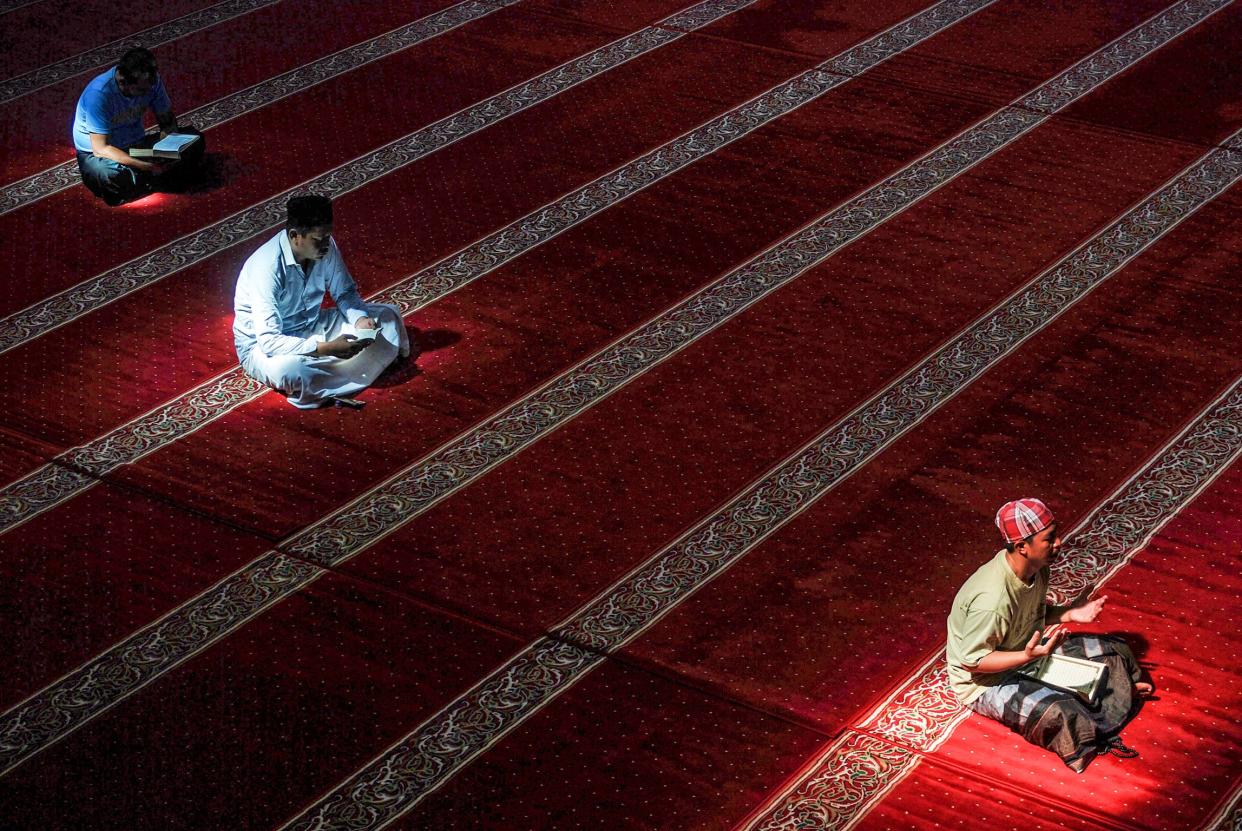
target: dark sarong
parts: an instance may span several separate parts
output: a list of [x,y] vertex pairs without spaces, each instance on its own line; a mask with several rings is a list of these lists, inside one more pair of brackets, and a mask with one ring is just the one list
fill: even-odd
[[971,709],[998,720],[1030,742],[1056,753],[1071,769],[1081,773],[1096,756],[1108,749],[1121,729],[1137,711],[1139,703],[1134,684],[1141,678],[1137,662],[1127,644],[1118,638],[1095,635],[1080,635],[1067,638],[1056,652],[1105,664],[1108,669],[1095,702],[1089,704],[1077,695],[1050,687],[1028,677],[1012,673],[970,705]]

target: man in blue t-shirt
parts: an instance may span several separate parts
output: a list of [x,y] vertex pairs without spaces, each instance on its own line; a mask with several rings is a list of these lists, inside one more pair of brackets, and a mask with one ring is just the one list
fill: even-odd
[[172,182],[174,170],[178,180],[201,161],[205,143],[201,138],[174,165],[160,160],[135,158],[127,151],[136,147],[151,147],[161,135],[146,135],[142,119],[149,108],[154,112],[162,133],[198,133],[191,128],[179,127],[152,53],[144,48],[133,48],[124,54],[118,64],[96,77],[89,83],[78,101],[73,127],[73,138],[83,182],[94,193],[112,205],[143,195]]

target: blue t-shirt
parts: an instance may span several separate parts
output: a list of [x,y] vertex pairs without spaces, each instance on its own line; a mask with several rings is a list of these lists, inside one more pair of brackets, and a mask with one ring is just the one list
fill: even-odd
[[72,134],[76,150],[91,152],[90,133],[108,134],[110,145],[125,149],[144,137],[143,116],[149,107],[157,113],[170,111],[171,104],[161,79],[157,74],[153,86],[147,94],[131,98],[123,95],[115,80],[115,65],[97,76],[87,85],[77,104]]

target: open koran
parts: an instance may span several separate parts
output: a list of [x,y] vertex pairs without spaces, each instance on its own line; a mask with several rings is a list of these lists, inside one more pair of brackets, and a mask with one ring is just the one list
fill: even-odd
[[1059,654],[1052,654],[1018,668],[1018,672],[1055,688],[1078,695],[1089,703],[1094,702],[1103,684],[1107,668],[1106,664]]
[[156,158],[174,160],[180,160],[184,151],[200,140],[201,136],[194,134],[181,134],[173,133],[162,139],[150,148],[131,147],[127,152],[134,158]]

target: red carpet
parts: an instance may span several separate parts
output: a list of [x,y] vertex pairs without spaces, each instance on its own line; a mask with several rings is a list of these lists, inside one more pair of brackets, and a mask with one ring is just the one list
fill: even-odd
[[1124,733],[1126,741],[1142,753],[1137,760],[1106,758],[1078,777],[1053,758],[1038,752],[995,723],[974,716],[960,726],[949,741],[883,800],[859,828],[891,828],[897,816],[918,817],[917,827],[959,827],[949,820],[955,802],[969,804],[980,821],[1019,813],[1041,815],[1039,791],[1055,790],[1058,806],[1047,817],[1069,814],[1077,822],[1155,829],[1202,827],[1242,785],[1237,763],[1242,737],[1234,714],[1242,704],[1236,659],[1240,646],[1228,598],[1237,595],[1237,579],[1232,566],[1242,545],[1238,506],[1242,504],[1242,466],[1234,464],[1107,585],[1110,630],[1126,633],[1142,649],[1142,657],[1159,687],[1159,698],[1148,703]]
[[[1236,562],[1242,550],[1242,325],[1241,7],[1223,0],[1048,4],[1033,0],[855,3],[635,0],[599,5],[560,0],[341,4],[275,2],[198,29],[176,22],[212,4],[176,3],[122,22],[45,0],[0,12],[17,46],[0,59],[0,82],[47,69],[148,28],[173,34],[155,50],[179,111],[227,112],[207,130],[215,176],[205,188],[109,210],[55,168],[71,157],[65,127],[88,70],[1,103],[0,227],[14,279],[0,309],[0,383],[12,393],[0,417],[0,658],[0,792],[5,828],[1028,828],[1144,829],[1227,827],[1242,801]],[[1104,630],[1129,636],[1160,690],[1123,734],[1140,758],[1098,760],[1081,776],[982,717],[963,719],[939,672],[948,600],[996,545],[990,517],[1003,500],[1029,494],[1048,499],[1071,534],[1055,586],[1108,579]],[[361,395],[366,410],[297,411],[236,373],[230,304],[238,267],[279,221],[286,192],[309,184],[335,196],[336,237],[362,292],[400,302],[420,356]]]
[[[333,16],[334,4],[324,2],[290,3],[285,0],[217,24],[158,48],[157,52],[167,87],[174,93],[173,106],[189,123],[202,123],[193,112],[207,103],[235,94],[306,63],[354,45],[452,5],[448,0],[407,4],[365,3],[330,26],[317,26],[312,38],[304,28],[306,20],[322,20]],[[6,153],[0,167],[0,182],[7,183],[74,157],[68,134],[74,108],[85,83],[106,68],[102,65],[0,106],[6,125]],[[83,9],[82,17],[39,15],[31,8],[27,13],[32,28],[52,25],[83,36],[82,18],[114,27],[122,22],[96,10]],[[45,50],[61,42],[58,34],[28,34],[14,45],[20,48],[38,44]],[[203,6],[207,3],[168,3],[157,13],[167,15],[179,6]],[[51,63],[49,52],[43,51],[26,65]],[[246,45],[261,42],[267,49]],[[150,9],[135,9],[149,15]]]

